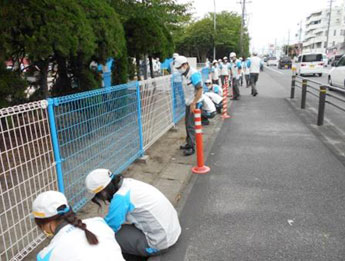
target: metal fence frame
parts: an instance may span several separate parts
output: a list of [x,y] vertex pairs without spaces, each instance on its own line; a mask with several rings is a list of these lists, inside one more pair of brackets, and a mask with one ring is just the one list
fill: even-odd
[[[116,173],[122,172],[136,159],[143,155],[145,151],[157,140],[182,119],[185,113],[185,106],[182,80],[179,85],[173,84],[171,75],[138,82],[134,81],[129,83],[61,97],[51,98],[41,101],[0,109],[0,161],[0,180],[4,179],[0,187],[0,200],[4,211],[0,211],[0,239],[3,250],[0,246],[0,260],[21,260],[46,238],[39,230],[31,217],[31,204],[35,197],[40,193],[47,190],[58,190],[64,193],[75,211],[81,208],[91,197],[85,190],[84,179],[88,172],[95,168],[104,167]],[[11,154],[15,149],[20,157],[14,157],[13,166],[8,163]],[[11,196],[8,191],[12,189],[11,184],[15,181],[19,190]],[[8,142],[5,136],[9,134],[12,127],[13,133],[18,132],[20,136],[14,135]],[[18,173],[28,173],[32,174],[29,178],[22,174],[22,179],[18,178]],[[40,160],[39,164],[33,165],[34,160]],[[27,183],[35,179],[34,184]],[[40,169],[34,167],[41,164]]]
[[57,184],[52,144],[51,143],[47,107],[47,101],[38,101],[8,108],[0,109],[0,182],[0,199],[1,203],[0,208],[0,260],[21,260],[39,244],[43,241],[45,237],[39,230],[31,217],[31,208],[33,199],[40,193],[47,190],[57,190]]

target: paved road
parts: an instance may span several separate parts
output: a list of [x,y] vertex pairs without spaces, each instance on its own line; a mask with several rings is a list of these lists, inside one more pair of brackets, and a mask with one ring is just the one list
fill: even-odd
[[259,94],[256,98],[249,95],[249,90],[242,87],[242,100],[235,102],[232,113],[233,118],[225,122],[214,144],[207,162],[212,170],[210,174],[196,178],[181,212],[181,221],[183,233],[178,243],[161,260],[173,261],[230,260],[345,260],[345,167],[301,121],[284,98],[290,93],[287,87],[280,84],[270,72],[261,73],[258,86]]

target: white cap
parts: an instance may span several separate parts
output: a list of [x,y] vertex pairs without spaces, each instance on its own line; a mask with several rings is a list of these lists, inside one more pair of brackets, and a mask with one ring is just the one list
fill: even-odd
[[238,59],[242,61],[244,59],[241,57]]
[[218,62],[221,62],[222,60],[223,59],[219,59]]
[[227,60],[228,59],[225,55],[223,58],[223,60]]
[[188,61],[186,57],[184,56],[179,56],[175,59],[174,64],[175,68],[180,68],[183,64],[188,63]]
[[174,53],[173,55],[173,59],[175,59],[180,55],[178,53]]
[[96,194],[104,189],[111,181],[111,176],[110,178],[111,172],[111,171],[107,169],[95,169],[88,174],[85,180],[86,187],[89,191],[90,193],[95,194]]
[[[47,191],[38,195],[38,197],[33,201],[32,210],[32,214],[33,214],[35,218],[49,218],[59,214],[67,213],[70,209],[66,198],[63,193],[56,191]],[[66,208],[62,210],[57,209],[63,205],[67,206],[66,207]]]
[[212,64],[213,62],[213,64],[219,62],[217,60],[213,60]]
[[230,54],[230,58],[235,57],[236,57],[236,53],[235,52],[231,52]]

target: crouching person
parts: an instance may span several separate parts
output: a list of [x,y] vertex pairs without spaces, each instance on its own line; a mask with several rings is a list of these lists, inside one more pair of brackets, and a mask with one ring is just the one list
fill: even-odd
[[86,179],[86,187],[94,196],[92,201],[99,206],[101,201],[110,203],[108,211],[105,220],[110,227],[116,232],[116,239],[120,246],[123,254],[125,258],[144,257],[159,255],[167,251],[167,249],[176,243],[181,233],[181,229],[176,211],[170,202],[159,190],[152,186],[143,182],[129,178],[125,178],[121,175],[113,175],[108,169],[96,169],[89,173]]
[[50,244],[38,253],[37,257],[37,261],[69,261],[67,260],[80,261],[108,260],[117,261],[124,261],[120,247],[115,239],[113,230],[106,224],[103,218],[98,217],[82,220],[78,219],[62,193],[55,191],[48,191],[40,194],[33,202],[32,211],[35,222],[48,238],[51,238]]
[[209,125],[209,119],[211,119],[215,117],[216,113],[216,108],[214,104],[210,98],[207,95],[203,94],[202,97],[199,102],[201,104],[200,109],[201,107],[201,113],[202,125]]

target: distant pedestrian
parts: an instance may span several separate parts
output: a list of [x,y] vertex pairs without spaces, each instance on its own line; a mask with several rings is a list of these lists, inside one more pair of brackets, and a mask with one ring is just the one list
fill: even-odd
[[219,76],[218,69],[219,71],[218,66],[218,61],[216,60],[214,60],[212,64],[211,74],[212,82],[215,84],[219,84]]
[[244,79],[243,81],[244,76],[243,67],[243,59],[244,58],[240,57],[239,60],[241,64],[241,70],[239,82],[240,85],[243,86],[243,83]]
[[241,60],[237,59],[236,54],[237,53],[233,52],[231,54],[230,52],[231,66],[232,85],[233,91],[233,96],[232,100],[238,100],[240,96],[240,92],[238,87],[241,74],[241,70],[242,66],[240,61]]
[[248,66],[248,64],[249,58],[245,59],[244,60],[242,63],[242,69],[243,71],[246,84],[246,88],[250,87],[250,70]]
[[225,83],[225,77],[228,77],[229,81],[230,79],[230,65],[228,61],[228,58],[226,57],[224,57],[222,62],[221,62],[219,66],[220,68],[220,76],[222,87]]
[[253,56],[250,59],[248,63],[248,65],[250,72],[250,78],[252,90],[252,95],[255,96],[258,94],[256,86],[259,76],[261,63],[261,59],[258,57],[256,52],[253,52]]
[[190,66],[188,62],[186,57],[182,56],[178,56],[175,60],[175,67],[182,75],[187,81],[187,83],[184,89],[184,93],[186,108],[185,116],[186,138],[186,144],[180,147],[180,149],[184,150],[184,155],[187,156],[194,154],[195,150],[195,140],[194,117],[194,112],[197,103],[200,99],[202,95],[203,91],[202,84],[202,78],[200,72]]

